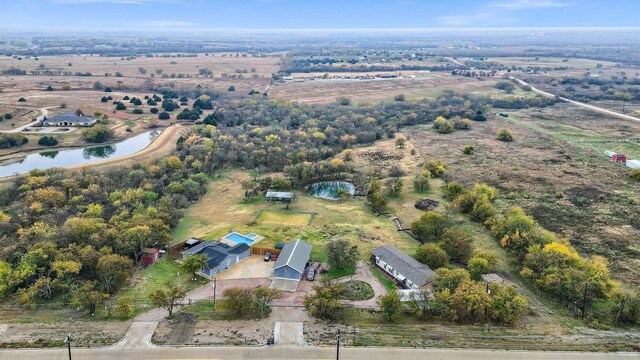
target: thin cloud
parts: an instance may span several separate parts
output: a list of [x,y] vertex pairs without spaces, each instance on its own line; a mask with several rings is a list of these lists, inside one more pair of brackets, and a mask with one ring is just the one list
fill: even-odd
[[573,3],[566,2],[554,0],[515,0],[513,1],[506,1],[489,4],[490,7],[495,8],[506,10],[523,10],[530,9],[549,8],[553,8],[564,7],[573,5]]
[[514,18],[491,12],[481,12],[483,13],[468,14],[444,16],[438,18],[438,22],[444,25],[451,26],[460,26],[481,25],[486,26],[506,24],[514,22]]
[[178,3],[182,3],[182,0],[51,0],[52,2],[61,4],[74,5],[92,4],[103,3],[110,4],[133,5],[144,5],[161,4]]
[[179,27],[191,27],[196,24],[186,21],[176,20],[143,20],[145,21],[140,21],[135,24],[140,27],[153,28]]

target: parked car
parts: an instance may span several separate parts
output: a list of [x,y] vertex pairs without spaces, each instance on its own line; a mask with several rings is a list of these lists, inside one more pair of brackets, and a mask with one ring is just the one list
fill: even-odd
[[278,257],[278,255],[274,254],[272,255],[271,256],[271,260],[273,261],[277,261]]
[[265,252],[264,257],[264,261],[267,262],[271,260],[272,256],[271,252]]
[[307,270],[307,274],[306,279],[310,281],[312,281],[316,279],[316,268],[313,266],[312,266]]

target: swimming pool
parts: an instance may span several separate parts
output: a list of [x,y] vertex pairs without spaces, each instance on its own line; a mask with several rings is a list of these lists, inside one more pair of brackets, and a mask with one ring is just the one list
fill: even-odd
[[250,246],[253,242],[252,238],[246,237],[238,233],[231,233],[224,237],[228,240],[232,241],[236,243],[244,243]]

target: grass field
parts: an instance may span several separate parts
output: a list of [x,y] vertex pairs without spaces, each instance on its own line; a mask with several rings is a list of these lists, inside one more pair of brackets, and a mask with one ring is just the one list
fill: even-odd
[[[155,264],[151,265],[136,273],[130,280],[127,285],[118,292],[118,297],[128,296],[130,298],[144,302],[148,301],[148,295],[153,292],[159,289],[166,289],[165,283],[172,279],[189,290],[191,290],[206,284],[209,280],[197,276],[195,281],[191,279],[189,275],[181,271],[178,263],[170,259],[165,258]],[[136,307],[136,312],[142,311],[142,308]],[[180,271],[180,277],[176,276]]]
[[[342,79],[325,79],[307,80],[303,82],[288,82],[274,85],[269,92],[271,98],[282,98],[306,103],[319,104],[335,102],[338,97],[344,96],[349,98],[355,103],[375,103],[381,101],[392,101],[396,95],[404,94],[407,100],[417,100],[426,97],[436,97],[444,90],[449,90],[481,96],[503,97],[508,95],[494,88],[495,84],[501,80],[500,78],[482,79],[453,76],[448,73],[429,73],[425,74],[419,74],[414,78],[379,79],[372,80]],[[531,94],[518,89],[512,95],[526,96]]]
[[284,210],[263,210],[265,211],[260,211],[255,221],[258,224],[279,224],[283,225],[304,226],[308,225],[311,221],[312,217],[312,214],[295,212]]

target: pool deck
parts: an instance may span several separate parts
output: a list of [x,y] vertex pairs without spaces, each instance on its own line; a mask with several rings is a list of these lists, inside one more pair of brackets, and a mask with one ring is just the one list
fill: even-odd
[[229,236],[236,235],[249,239],[253,242],[247,245],[252,246],[253,246],[260,241],[264,239],[265,239],[265,237],[254,233],[249,233],[254,235],[256,235],[252,237],[248,236],[250,234],[242,234],[235,231],[233,231],[223,236],[220,241],[226,244],[233,246],[237,244],[238,243],[234,241],[230,239],[229,240]]

